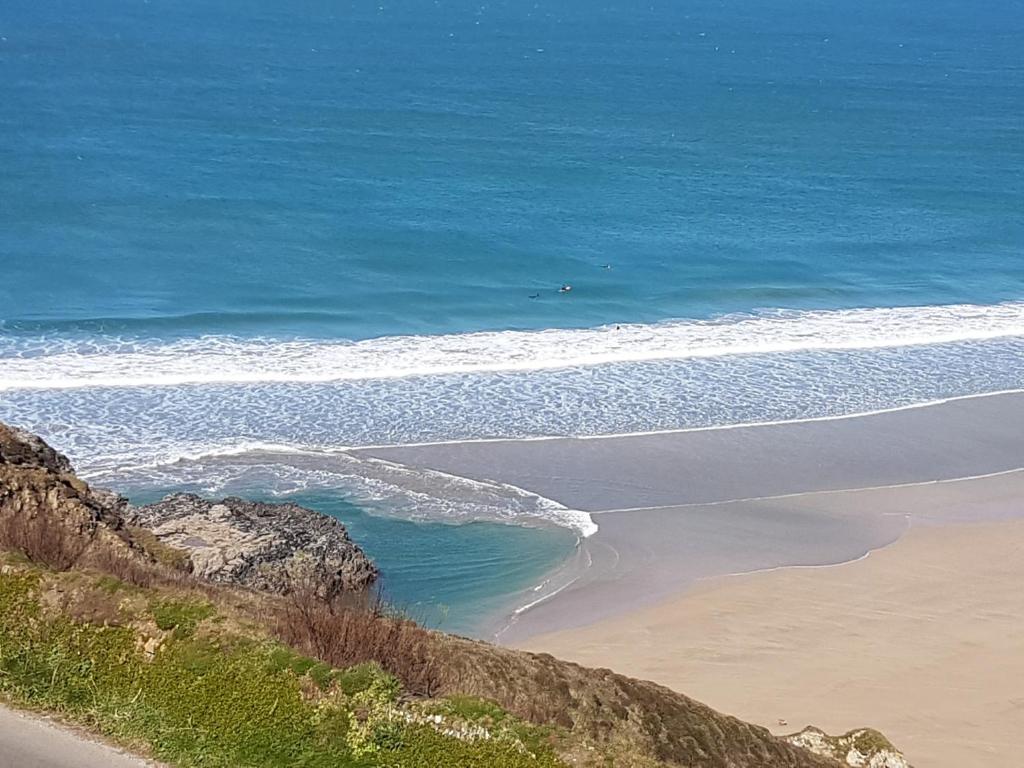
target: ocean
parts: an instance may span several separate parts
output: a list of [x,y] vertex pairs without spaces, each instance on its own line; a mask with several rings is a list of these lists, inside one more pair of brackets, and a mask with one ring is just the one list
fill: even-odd
[[[345,448],[455,440],[631,433],[829,417],[897,408],[963,395],[1024,388],[1024,3],[902,0],[497,3],[178,0],[6,1],[0,14],[0,419],[37,431],[69,454],[84,477],[141,499],[178,488],[300,501],[344,520],[383,566],[385,592],[427,621],[470,634],[529,595],[596,525],[590,516],[524,490],[356,459]],[[333,459],[275,465],[270,451]]]

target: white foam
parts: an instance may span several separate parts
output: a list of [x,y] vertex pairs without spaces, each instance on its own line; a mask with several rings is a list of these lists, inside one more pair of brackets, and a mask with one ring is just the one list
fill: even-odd
[[318,449],[247,441],[194,447],[125,468],[115,464],[80,473],[93,484],[121,486],[125,483],[147,487],[171,487],[197,485],[210,494],[254,485],[274,495],[287,495],[316,488],[341,489],[356,502],[367,505],[381,513],[414,519],[461,523],[481,520],[526,525],[554,525],[572,530],[582,537],[592,536],[599,529],[588,512],[571,509],[555,501],[510,484],[468,478],[426,468],[416,468],[379,458],[355,455],[338,448]]
[[819,350],[846,350],[914,346],[1024,336],[1024,301],[989,305],[956,305],[816,311],[770,311],[704,320],[669,321],[648,325],[620,325],[586,329],[551,329],[539,331],[505,331],[429,336],[394,336],[358,341],[242,339],[237,337],[209,336],[173,341],[107,339],[86,344],[49,340],[30,350],[0,347],[0,389],[65,389],[87,387],[143,387],[206,384],[352,381],[440,374],[543,370],[620,363]]

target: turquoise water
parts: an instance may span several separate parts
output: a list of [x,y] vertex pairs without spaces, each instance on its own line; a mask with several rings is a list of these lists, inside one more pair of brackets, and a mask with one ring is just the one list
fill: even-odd
[[337,517],[347,526],[351,535],[374,559],[381,571],[384,598],[421,622],[452,632],[471,634],[495,628],[481,625],[489,621],[500,621],[510,602],[527,603],[532,589],[541,583],[550,567],[569,556],[576,546],[577,536],[564,529],[541,529],[480,522],[456,525],[404,520],[369,514],[336,495],[321,491],[295,495],[291,500]]
[[[1024,25],[1020,2],[770,2],[758,0],[594,4],[577,0],[526,7],[520,4],[230,1],[9,3],[0,12],[0,77],[4,280],[0,304],[8,332],[122,334],[161,338],[213,334],[359,338],[483,329],[579,327],[781,307],[802,308],[983,303],[1021,298],[1023,68],[1018,48]],[[552,290],[565,281],[576,286],[570,301]]]
[[[410,3],[237,0],[8,2],[0,12],[0,418],[38,431],[67,451],[90,480],[120,487],[178,487],[309,497],[329,511],[340,497],[378,514],[469,524],[430,528],[449,570],[453,613],[502,592],[508,560],[489,553],[490,538],[529,536],[499,544],[553,564],[562,556],[558,533],[486,527],[481,521],[574,523],[553,499],[350,461],[320,467],[322,454],[353,446],[472,438],[602,434],[858,413],[959,395],[1024,387],[1024,5],[1018,0],[988,2],[695,0],[688,3]],[[428,533],[390,521],[374,552],[383,563]],[[273,465],[260,450],[283,447],[311,466]],[[413,585],[439,572],[432,570],[393,579]]]
[[[341,520],[354,540],[373,558],[380,571],[381,595],[389,604],[423,624],[464,635],[492,634],[500,629],[509,605],[529,603],[533,588],[541,583],[553,564],[562,561],[573,553],[578,538],[568,530],[504,525],[482,522],[459,525],[420,521],[370,514],[333,491],[323,490],[289,495],[286,500],[252,490],[248,496],[273,502],[289,501],[317,510]],[[182,486],[175,488],[140,488],[130,496],[136,504],[150,503],[173,491],[202,491],[201,487]]]

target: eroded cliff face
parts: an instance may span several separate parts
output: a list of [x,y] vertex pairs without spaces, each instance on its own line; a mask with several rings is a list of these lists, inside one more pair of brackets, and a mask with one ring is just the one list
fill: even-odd
[[94,489],[75,475],[70,461],[37,436],[0,423],[0,522],[8,533],[43,553],[48,566],[61,568],[73,566],[80,557],[113,554],[166,564],[175,559],[174,567],[210,581],[240,585],[279,594],[287,593],[300,584],[325,597],[368,588],[378,576],[376,567],[338,521],[294,504],[266,504],[233,498],[214,503],[190,494],[177,494],[155,504],[139,508],[132,507],[126,499],[110,491]]
[[237,584],[279,594],[286,594],[298,586],[310,586],[322,597],[331,597],[343,591],[361,591],[373,584],[378,574],[376,567],[349,536],[344,526],[336,520],[295,504],[268,504],[232,497],[212,502],[193,494],[174,494],[157,503],[128,510],[129,523],[149,529],[161,542],[189,553],[195,575],[209,581]]
[[114,494],[93,491],[87,484],[75,475],[68,459],[45,443],[41,438],[19,429],[0,423],[0,520],[11,530],[18,529],[17,535],[42,537],[46,535],[55,536],[62,533],[76,537],[75,546],[83,550],[94,541],[113,548],[136,549],[120,511],[126,503]]
[[912,768],[900,751],[880,733],[872,729],[857,729],[840,736],[830,736],[816,727],[809,726],[798,733],[785,737],[785,741],[808,750],[817,755],[831,758],[851,768]]

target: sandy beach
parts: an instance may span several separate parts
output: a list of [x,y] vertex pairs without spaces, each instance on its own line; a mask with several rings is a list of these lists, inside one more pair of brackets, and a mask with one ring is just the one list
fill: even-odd
[[887,734],[918,768],[1015,768],[1021,764],[1019,739],[1024,720],[1024,589],[1024,521],[915,527],[902,540],[859,561],[830,568],[790,569],[710,580],[683,595],[588,627],[531,638],[523,647],[657,681],[739,717],[783,733],[814,724],[834,733],[869,724]]
[[957,399],[915,408],[847,418],[607,438],[455,443],[365,451],[372,456],[470,478],[508,483],[591,513],[600,530],[583,542],[578,558],[553,575],[542,596],[497,629],[500,641],[659,682],[738,716],[787,733],[811,723],[835,733],[867,725],[884,731],[920,768],[1020,765],[1016,736],[1024,725],[1024,590],[1024,393]]
[[534,635],[583,626],[668,597],[711,577],[783,567],[828,565],[851,561],[897,540],[912,522],[973,522],[1022,516],[1019,469],[1024,465],[1024,392],[972,397],[868,415],[751,426],[584,439],[558,438],[523,441],[464,442],[358,450],[351,453],[483,481],[507,483],[591,514],[600,529],[582,543],[581,553],[535,595],[524,596],[530,608],[493,626],[501,641],[514,644]]

